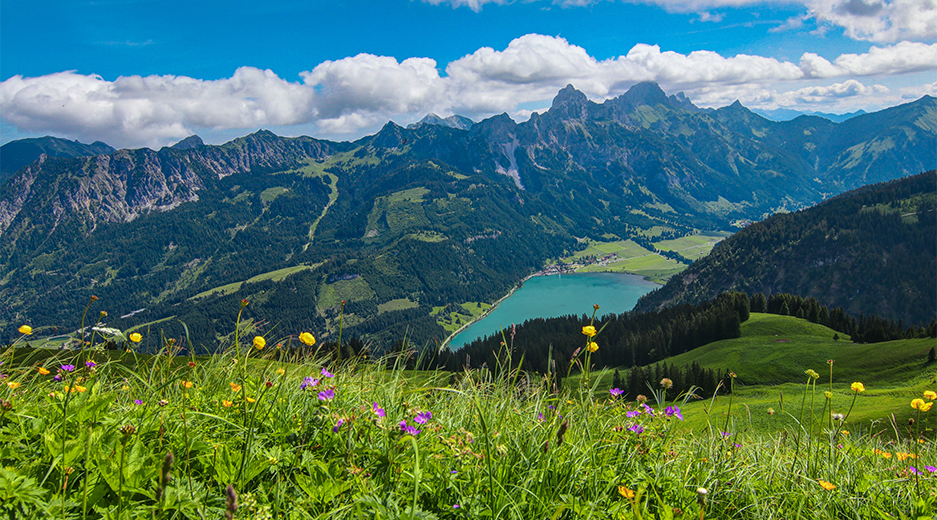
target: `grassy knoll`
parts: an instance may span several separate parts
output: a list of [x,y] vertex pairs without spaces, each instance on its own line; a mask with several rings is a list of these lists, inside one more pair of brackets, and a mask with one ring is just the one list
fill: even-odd
[[[839,428],[894,438],[907,434],[907,421],[915,415],[908,402],[934,385],[937,366],[927,364],[928,351],[936,344],[933,338],[900,340],[873,344],[853,344],[848,337],[823,326],[795,317],[754,313],[742,326],[742,337],[715,342],[667,359],[663,363],[681,366],[698,362],[703,368],[730,370],[736,374],[734,404],[729,423],[737,431],[753,431],[765,434],[797,429],[810,423],[809,403],[814,402],[814,427],[819,429],[822,419],[829,428],[829,411],[824,415],[822,408],[826,405],[824,392],[832,389],[831,407],[834,413],[846,414],[853,407],[847,423]],[[725,428],[730,399],[723,394],[713,400],[711,396],[689,402],[685,408],[689,413],[686,423],[690,428],[707,428],[713,420],[721,430]],[[815,389],[806,387],[809,376],[804,373],[808,368],[819,373]],[[612,370],[606,370],[598,384],[599,389],[611,386]],[[853,401],[854,393],[850,387],[853,382],[862,382],[867,389]],[[570,383],[577,384],[580,376],[573,376]],[[621,374],[628,376],[627,368],[620,367]],[[801,415],[804,405],[808,411]]]

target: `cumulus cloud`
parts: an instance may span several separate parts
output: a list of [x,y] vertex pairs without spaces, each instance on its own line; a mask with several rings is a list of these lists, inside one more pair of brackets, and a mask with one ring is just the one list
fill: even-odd
[[931,39],[937,37],[937,3],[933,0],[805,0],[809,15],[820,22],[842,27],[848,37],[861,40],[884,41]]
[[180,76],[121,77],[114,81],[106,81],[99,76],[64,72],[33,78],[14,76],[0,83],[0,111],[4,120],[23,131],[50,131],[87,139],[103,139],[115,144],[156,145],[191,134],[191,127],[214,128],[247,128],[259,125],[291,125],[304,121],[312,109],[313,89],[281,79],[271,72],[243,66],[237,70],[231,78],[209,81]]
[[[874,46],[864,54],[844,54],[831,60],[814,53],[804,53],[798,63],[752,55],[723,56],[712,51],[697,51],[686,54],[663,50],[657,45],[637,44],[624,55],[600,60],[562,38],[531,34],[515,39],[503,50],[484,47],[448,64],[443,76],[432,58],[410,58],[399,62],[393,57],[365,54],[321,63],[300,75],[300,81],[287,81],[269,70],[242,67],[229,78],[210,81],[181,76],[120,77],[110,82],[98,76],[65,72],[34,78],[14,76],[0,83],[0,118],[22,132],[46,132],[86,141],[103,140],[115,146],[161,146],[204,129],[254,129],[262,127],[312,127],[331,138],[355,138],[392,118],[402,123],[418,119],[429,112],[444,114],[461,113],[477,120],[503,111],[525,118],[536,107],[547,106],[558,90],[571,83],[596,102],[616,96],[640,81],[657,81],[666,92],[682,91],[699,106],[721,107],[738,99],[748,106],[759,107],[807,104],[836,106],[873,100],[881,106],[899,103],[915,91],[890,92],[879,85],[857,81],[862,77],[883,78],[937,69],[937,44],[902,42],[888,46]],[[820,85],[819,81],[839,77],[836,83]],[[933,90],[922,85],[916,97]]]

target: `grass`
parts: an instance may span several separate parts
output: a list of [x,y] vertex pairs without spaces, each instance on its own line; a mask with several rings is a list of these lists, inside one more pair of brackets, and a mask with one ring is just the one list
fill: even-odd
[[439,316],[437,323],[445,329],[450,335],[462,327],[480,317],[490,309],[493,305],[483,302],[467,302],[456,305],[438,307],[434,307],[431,315]]
[[412,301],[407,298],[402,298],[400,299],[395,299],[378,305],[378,313],[381,314],[381,313],[418,307],[420,305],[416,302]]
[[204,291],[190,298],[190,300],[198,299],[214,295],[222,295],[231,294],[238,291],[243,284],[254,283],[265,280],[271,280],[275,282],[281,282],[287,277],[301,271],[314,269],[321,265],[320,262],[315,264],[302,264],[260,274],[240,282],[235,282]]
[[317,305],[320,310],[339,307],[342,301],[358,301],[371,299],[377,296],[363,277],[358,277],[350,280],[339,280],[332,283],[320,283]]
[[728,233],[702,233],[704,234],[693,235],[672,240],[667,240],[654,243],[654,246],[663,251],[674,251],[691,260],[696,260],[709,254],[709,253],[716,244],[730,234]]
[[[445,519],[466,518],[751,519],[928,518],[937,506],[937,453],[931,411],[911,411],[908,398],[935,388],[933,383],[915,374],[878,373],[874,362],[862,375],[868,390],[858,395],[837,371],[860,370],[860,355],[841,355],[834,363],[833,412],[850,412],[848,419],[829,428],[824,361],[815,390],[798,381],[772,387],[738,389],[734,395],[690,402],[659,392],[645,405],[610,397],[598,378],[568,378],[561,389],[552,388],[549,377],[520,373],[492,358],[490,368],[455,373],[405,370],[407,357],[334,359],[332,350],[299,349],[298,334],[260,339],[238,315],[237,328],[215,356],[177,357],[180,345],[167,341],[156,356],[139,355],[130,341],[114,352],[102,350],[99,337],[79,350],[28,349],[25,335],[0,353],[4,375],[0,401],[0,512],[11,518],[113,519],[278,518],[295,519],[344,518]],[[773,320],[757,315],[746,326],[743,339],[814,336],[822,343],[792,345],[806,351],[820,348],[828,333],[790,318]],[[869,403],[875,403],[881,418],[914,412],[915,426],[895,422],[892,436],[880,432],[892,428],[891,421],[865,422]],[[783,411],[767,412],[781,389],[786,394]],[[875,358],[902,357],[893,344]],[[760,362],[740,358],[739,373]]]

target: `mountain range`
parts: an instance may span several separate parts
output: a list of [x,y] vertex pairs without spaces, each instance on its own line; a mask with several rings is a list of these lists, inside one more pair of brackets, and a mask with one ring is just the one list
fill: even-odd
[[641,297],[634,312],[648,312],[682,304],[697,304],[713,299],[720,293],[734,291],[756,294],[792,293],[817,300],[820,305],[843,308],[852,315],[873,315],[910,325],[925,325],[937,317],[937,184],[937,170],[865,187],[837,196],[800,212],[775,215],[745,228],[718,244],[711,253],[672,278],[666,285]]
[[844,191],[933,169],[937,161],[937,100],[932,97],[838,123],[810,115],[784,122],[769,121],[737,103],[720,109],[700,109],[682,95],[667,96],[656,84],[645,83],[600,104],[569,86],[559,92],[549,110],[519,124],[504,114],[475,123],[466,118],[430,116],[406,129],[390,121],[378,133],[352,142],[333,142],[305,137],[283,138],[264,130],[216,147],[192,137],[173,147],[93,152],[63,159],[46,152],[5,180],[0,191],[0,328],[10,331],[19,323],[64,326],[73,323],[93,293],[109,313],[106,323],[124,328],[157,322],[170,334],[188,333],[199,343],[233,331],[233,315],[242,297],[252,302],[245,312],[256,323],[288,333],[305,328],[334,334],[344,299],[343,323],[349,332],[383,345],[407,337],[417,342],[442,341],[446,334],[437,321],[454,304],[493,301],[548,260],[582,247],[580,239],[678,236],[698,230],[724,229],[779,212],[800,209]]

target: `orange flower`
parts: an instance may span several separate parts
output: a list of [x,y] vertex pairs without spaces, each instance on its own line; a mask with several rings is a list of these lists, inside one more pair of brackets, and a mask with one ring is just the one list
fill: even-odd
[[831,491],[837,488],[837,486],[829,482],[822,480],[818,480],[819,485],[825,489],[826,490]]
[[222,406],[227,407],[231,407],[233,403],[229,400],[223,400],[222,402]]
[[44,367],[38,367],[38,372],[42,375],[46,375],[50,374],[50,371]]
[[19,382],[18,382],[11,381],[6,383],[9,388],[13,390],[17,389],[19,387],[21,383]]
[[240,392],[242,388],[241,385],[231,382],[229,385],[232,391],[235,392]]
[[618,490],[619,494],[625,498],[629,499],[634,499],[635,495],[634,491],[630,489],[623,485],[619,485]]
[[193,387],[193,383],[194,382],[182,380],[184,381],[181,381],[181,384],[184,388],[189,389]]

